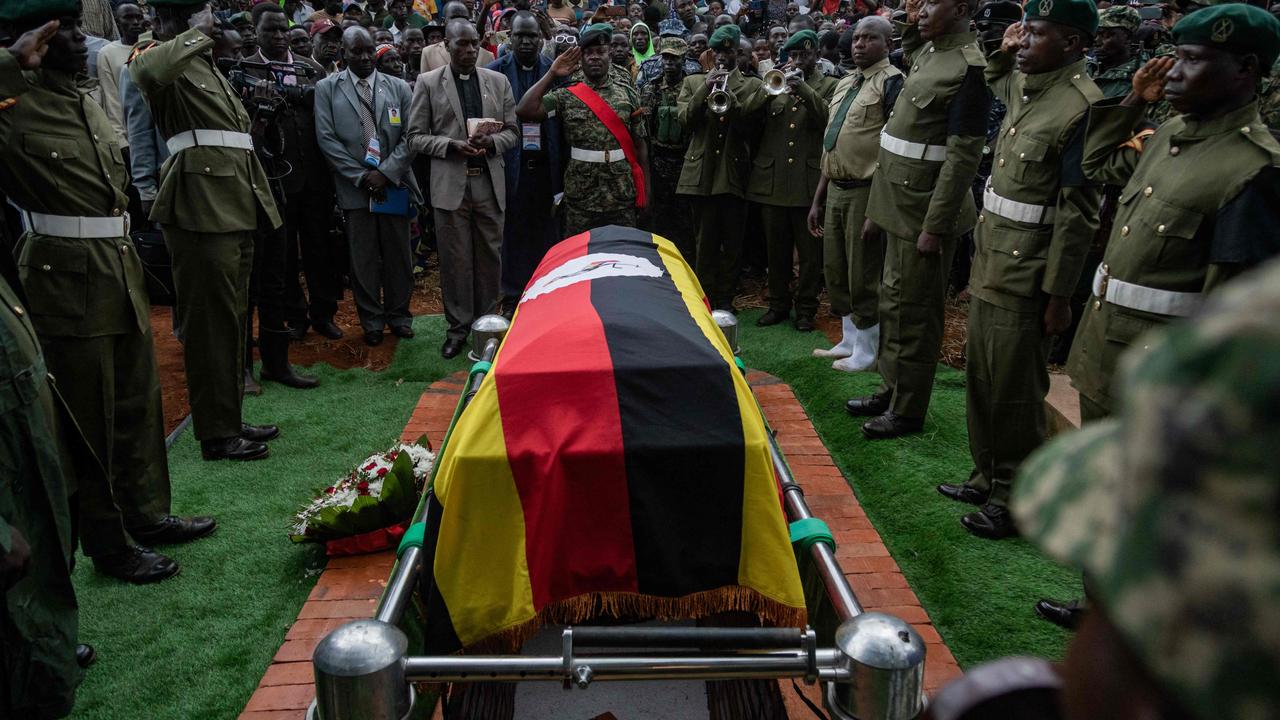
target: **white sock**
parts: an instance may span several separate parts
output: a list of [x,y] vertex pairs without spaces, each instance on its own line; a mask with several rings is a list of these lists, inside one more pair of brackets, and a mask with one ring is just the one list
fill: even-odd
[[812,352],[814,357],[823,358],[846,358],[853,354],[859,332],[853,323],[851,315],[844,315],[842,319],[842,340],[830,349],[815,348]]
[[878,352],[879,324],[857,331],[857,336],[853,352],[849,357],[836,360],[832,365],[833,369],[848,372],[856,372],[872,369],[875,365]]

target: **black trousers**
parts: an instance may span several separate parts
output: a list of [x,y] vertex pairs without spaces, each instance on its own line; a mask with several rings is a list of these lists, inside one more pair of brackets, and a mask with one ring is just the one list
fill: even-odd
[[[301,191],[287,195],[283,209],[285,224],[283,230],[286,244],[284,249],[285,317],[289,324],[303,326],[309,323],[331,322],[343,293],[341,280],[348,262],[344,235],[335,231],[334,193],[330,180],[326,177],[323,182],[310,183]],[[300,271],[306,275],[305,294],[299,281]]]

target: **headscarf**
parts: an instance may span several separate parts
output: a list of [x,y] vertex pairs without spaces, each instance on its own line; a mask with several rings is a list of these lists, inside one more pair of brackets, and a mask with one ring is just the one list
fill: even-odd
[[[629,41],[632,53],[637,67],[646,60],[654,56],[656,52],[653,41],[653,34],[649,27],[643,22],[637,22],[631,28],[629,35]],[[644,28],[648,37],[648,46],[644,52],[639,52],[634,49],[634,34],[638,28]]]

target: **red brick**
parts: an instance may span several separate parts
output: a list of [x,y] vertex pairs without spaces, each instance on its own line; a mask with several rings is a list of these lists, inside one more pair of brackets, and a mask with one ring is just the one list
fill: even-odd
[[793,437],[800,436],[809,436],[816,437],[816,433],[811,423],[806,419],[781,419],[777,421],[771,420],[770,424],[772,429],[776,431],[778,437],[781,438],[785,435]]
[[824,520],[833,532],[843,530],[870,530],[874,529],[870,521],[865,517],[823,517]]
[[346,618],[355,619],[372,617],[376,608],[376,603],[370,600],[341,600],[337,601],[307,601],[297,617],[302,618]]
[[[790,679],[777,680],[779,685],[786,712],[786,718],[808,718],[813,717],[812,711],[808,709],[797,694]],[[817,683],[809,685],[800,680],[796,680],[802,694],[818,707],[824,707],[822,695],[821,684]]]
[[374,580],[362,577],[329,577],[331,573],[326,572],[322,574],[321,578],[310,594],[307,600],[316,601],[362,600],[378,599],[382,594],[385,584],[385,580]]
[[808,439],[796,438],[790,439],[780,437],[778,441],[781,448],[784,454],[789,457],[793,455],[809,455],[820,454],[825,456],[829,455],[828,451],[821,441],[816,439]]
[[851,575],[847,578],[851,586],[858,594],[868,590],[891,589],[902,589],[908,587],[905,577],[895,572],[883,572],[879,573],[864,573]]
[[295,640],[286,640],[277,652],[272,661],[277,663],[290,662],[310,662],[315,648],[320,642],[320,637]]
[[331,569],[373,566],[381,566],[389,569],[395,562],[394,552],[388,550],[387,552],[365,555],[330,558],[325,570]]
[[809,417],[802,407],[789,408],[784,406],[780,406],[772,409],[767,416],[771,423],[792,420],[808,420]]
[[819,496],[840,497],[850,496],[853,492],[847,482],[842,478],[810,478],[799,483],[804,490],[807,498],[812,499]]
[[285,639],[290,640],[315,639],[322,638],[330,632],[348,621],[344,618],[328,618],[326,619],[304,619],[295,621],[286,634]]
[[896,616],[906,622],[911,623],[921,623],[930,622],[927,613],[921,608],[917,606],[892,606],[884,607],[864,606],[865,610],[884,613]]
[[833,533],[838,546],[845,544],[851,544],[880,543],[880,536],[874,529],[861,529],[859,530],[834,530]]
[[305,710],[272,710],[266,711],[245,712],[238,716],[238,720],[304,720],[305,716]]
[[907,588],[887,588],[885,589],[871,589],[858,594],[858,598],[864,605],[873,607],[894,606],[919,606],[919,601],[911,590]]
[[878,542],[871,543],[854,543],[838,546],[836,552],[836,558],[842,562],[846,559],[854,559],[870,557],[891,557],[884,545]]
[[864,573],[901,572],[892,557],[860,557],[841,560],[840,564],[845,573],[846,577]]
[[927,649],[929,658],[937,662],[944,662],[952,664],[957,664],[955,659],[947,646],[939,639],[931,642],[927,641]]
[[278,710],[305,710],[316,695],[313,687],[303,685],[285,686],[261,687],[251,697],[245,708],[246,711]]
[[927,644],[942,644],[942,639],[935,627],[930,624],[917,623],[912,626]]
[[261,681],[259,686],[294,685],[311,685],[314,681],[314,673],[312,663],[308,662],[287,662],[283,663],[275,663],[268,667],[266,672]]
[[855,502],[851,493],[840,496],[819,496],[807,497],[806,501],[814,515],[828,521],[832,518],[865,518],[865,514],[859,505]]
[[797,480],[804,480],[811,477],[824,477],[844,479],[844,475],[838,468],[833,465],[802,465],[793,469],[793,474]]

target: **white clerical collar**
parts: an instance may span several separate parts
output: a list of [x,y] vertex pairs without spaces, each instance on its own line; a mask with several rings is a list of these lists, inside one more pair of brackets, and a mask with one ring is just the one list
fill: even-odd
[[466,74],[458,73],[457,76],[460,80],[465,80],[463,81],[470,80],[471,76],[470,74]]

